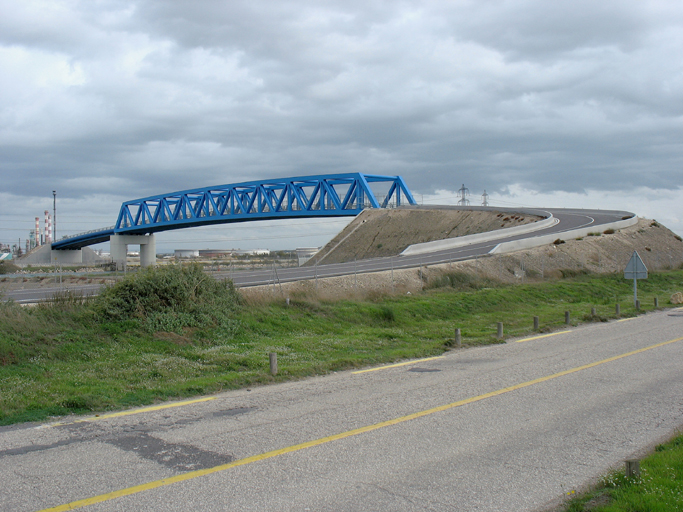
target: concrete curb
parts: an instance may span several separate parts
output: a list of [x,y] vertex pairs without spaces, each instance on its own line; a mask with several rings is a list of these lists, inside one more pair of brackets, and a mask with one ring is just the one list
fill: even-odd
[[638,220],[637,215],[630,218],[614,222],[586,227],[557,233],[501,243],[492,249],[488,254],[503,254],[531,248],[549,244],[558,239],[568,240],[584,237],[589,233],[609,229],[622,229],[637,224]]
[[520,226],[505,228],[487,232],[447,239],[411,245],[402,252],[399,256],[411,256],[467,246],[477,243],[485,242],[516,235],[529,233],[555,225],[560,221],[551,215],[548,218],[535,222]]

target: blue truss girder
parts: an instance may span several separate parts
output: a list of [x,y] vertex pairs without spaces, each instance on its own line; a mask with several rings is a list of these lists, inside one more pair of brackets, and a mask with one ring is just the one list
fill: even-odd
[[[299,217],[349,216],[356,215],[366,207],[385,208],[390,204],[399,206],[403,203],[416,204],[401,176],[383,176],[352,173],[258,181],[202,188],[149,197],[123,203],[115,228],[116,233],[141,234],[210,224]],[[380,204],[371,187],[373,183],[387,183],[390,190]]]
[[[123,202],[114,227],[70,237],[53,243],[53,249],[75,249],[108,240],[112,234],[148,234],[156,232],[211,224],[294,218],[316,217],[355,216],[365,208],[385,208],[390,205],[417,204],[402,177],[349,173],[266,180],[188,190]],[[388,192],[380,203],[370,185],[378,183],[388,185]]]

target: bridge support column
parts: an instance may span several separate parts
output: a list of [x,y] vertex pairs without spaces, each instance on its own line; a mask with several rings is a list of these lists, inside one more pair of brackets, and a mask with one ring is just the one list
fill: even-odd
[[82,257],[82,252],[81,248],[76,250],[51,250],[51,263],[59,265],[60,264],[79,264],[83,262]]
[[140,246],[140,263],[142,267],[152,266],[156,264],[156,244],[154,235],[112,235],[110,238],[110,252],[112,259],[116,264],[118,270],[123,270],[126,264],[127,254],[129,244]]
[[151,234],[143,237],[147,239],[147,244],[140,244],[140,257],[141,267],[155,266],[156,262],[156,244],[154,235]]

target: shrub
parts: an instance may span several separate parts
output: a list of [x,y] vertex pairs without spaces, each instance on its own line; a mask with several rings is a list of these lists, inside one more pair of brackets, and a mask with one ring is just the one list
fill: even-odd
[[554,245],[558,245],[566,243],[565,242],[565,241],[559,238],[553,242]]
[[610,234],[614,234],[615,232],[615,230],[611,228],[607,228],[603,233],[607,235]]
[[174,332],[186,327],[199,327],[221,324],[229,320],[239,301],[239,296],[231,281],[218,281],[204,273],[200,265],[194,264],[189,266],[171,265],[145,269],[104,290],[93,302],[93,310],[98,317],[105,321],[138,320],[150,331],[168,330]]

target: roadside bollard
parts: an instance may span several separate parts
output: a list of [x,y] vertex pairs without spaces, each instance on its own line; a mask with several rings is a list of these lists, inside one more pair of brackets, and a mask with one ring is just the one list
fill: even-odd
[[497,337],[498,339],[502,339],[503,337],[503,324],[502,322],[498,322],[497,325]]
[[570,313],[569,311],[565,311],[565,324],[569,325],[570,323]]
[[640,477],[640,468],[638,459],[631,459],[625,461],[625,475],[627,478]]
[[658,298],[659,297],[655,297],[654,300],[654,307],[657,308],[659,307]]
[[534,331],[538,331],[539,329],[539,318],[538,316],[534,316],[533,319],[533,327]]
[[288,298],[290,297],[286,298],[286,305],[289,306],[290,304],[290,298]]
[[615,309],[616,315],[620,315],[620,304],[617,303]]
[[635,308],[636,310],[640,310],[641,305],[640,300],[636,300],[635,304]]
[[461,336],[461,330],[460,328],[456,328],[455,331],[455,344],[456,348],[461,348],[462,343]]
[[278,370],[277,365],[277,354],[273,352],[272,351],[269,355],[270,371],[273,376],[275,376],[276,375]]
[[594,317],[596,316],[596,309],[597,308],[593,307],[591,309],[591,316]]

